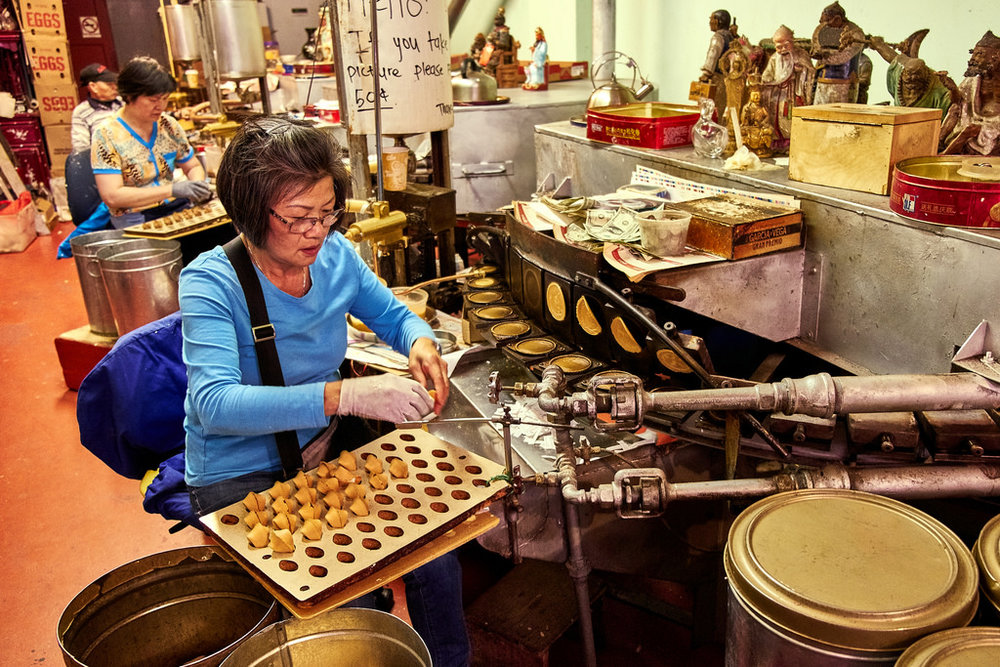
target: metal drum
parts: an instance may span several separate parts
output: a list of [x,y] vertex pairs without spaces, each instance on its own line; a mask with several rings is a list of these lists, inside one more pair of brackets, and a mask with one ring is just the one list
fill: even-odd
[[173,59],[179,61],[195,61],[201,59],[201,51],[199,31],[199,22],[194,4],[161,4],[160,11],[166,24],[171,54]]
[[890,209],[901,216],[920,221],[956,226],[975,227],[1000,227],[1000,158],[994,157],[948,156],[910,158],[899,162],[893,172],[890,196]]
[[266,76],[266,67],[261,26],[257,8],[257,3],[253,0],[211,0],[206,3],[217,53],[218,76],[222,79],[240,79]]
[[97,257],[98,250],[123,241],[123,230],[116,229],[83,234],[69,239],[81,286],[90,328],[94,334],[113,337],[118,335],[113,315]]
[[896,663],[896,667],[984,667],[1000,665],[1000,627],[969,627],[946,630],[928,636],[918,641],[905,650]]
[[998,515],[984,525],[973,547],[972,552],[979,569],[979,583],[982,600],[980,609],[981,617],[986,624],[993,625],[1000,625],[1000,515]]
[[121,241],[101,249],[96,254],[118,333],[121,335],[178,310],[178,280],[182,265],[182,255],[180,243],[176,241],[153,239],[132,239]]
[[901,502],[872,494],[840,489],[812,489],[778,494],[755,503],[738,516],[731,527],[723,561],[729,582],[726,661],[728,667],[779,664],[827,667],[850,665],[892,665],[906,647],[922,637],[943,630],[967,625],[975,614],[978,599],[976,566],[970,552],[953,532],[933,518]]
[[271,595],[240,566],[215,546],[198,546],[163,552],[131,562],[107,573],[82,590],[63,611],[57,626],[59,644],[67,667],[124,667],[131,664],[149,667],[216,667],[244,640],[279,619],[278,605]]
[[236,648],[223,663],[223,667],[265,667],[291,665],[295,667],[326,667],[330,665],[390,665],[394,667],[431,667],[431,660],[428,650],[419,636],[408,624],[393,615],[372,609],[356,608],[345,608],[331,611],[311,619],[293,619],[274,624],[258,633]]

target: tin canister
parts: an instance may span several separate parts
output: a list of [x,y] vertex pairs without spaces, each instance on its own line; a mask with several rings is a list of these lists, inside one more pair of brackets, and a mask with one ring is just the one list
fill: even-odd
[[905,650],[896,663],[896,667],[987,667],[1000,665],[1000,627],[967,627],[946,630],[924,637]]
[[983,621],[993,625],[1000,625],[1000,516],[999,514],[985,524],[973,547],[972,552],[978,566],[980,593],[982,597],[981,609]]
[[947,156],[910,157],[897,163],[893,172],[890,196],[890,209],[901,216],[920,221],[956,226],[975,227],[1000,227],[1000,157]]
[[937,520],[901,502],[872,494],[840,489],[809,489],[773,495],[750,506],[732,522],[723,562],[729,582],[726,663],[728,667],[770,664],[805,664],[815,667],[893,664],[905,648],[922,637],[945,629],[966,626],[975,614],[978,600],[976,565],[969,550],[953,532]]

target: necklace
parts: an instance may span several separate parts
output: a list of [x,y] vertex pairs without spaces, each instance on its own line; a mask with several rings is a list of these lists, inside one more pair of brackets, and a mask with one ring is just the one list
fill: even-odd
[[[258,269],[267,276],[267,272],[258,259],[256,254],[251,245],[244,239],[244,244],[247,249],[251,259]],[[292,294],[298,297],[304,296],[308,289],[309,271],[308,265],[304,268],[303,266],[301,290],[299,294]]]

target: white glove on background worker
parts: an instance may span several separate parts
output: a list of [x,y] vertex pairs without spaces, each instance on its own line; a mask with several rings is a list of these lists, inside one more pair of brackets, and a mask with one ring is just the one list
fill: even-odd
[[412,379],[390,374],[381,374],[341,380],[339,404],[337,410],[340,415],[351,415],[390,422],[415,421],[421,419],[433,410],[434,400],[423,386]]
[[200,203],[208,200],[212,195],[212,191],[208,183],[204,181],[179,181],[173,183],[171,192],[174,197],[185,198],[189,200],[193,203]]

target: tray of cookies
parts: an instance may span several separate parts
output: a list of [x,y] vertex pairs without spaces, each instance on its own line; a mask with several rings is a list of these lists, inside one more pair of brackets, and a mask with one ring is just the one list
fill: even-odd
[[446,442],[420,429],[395,431],[297,475],[201,518],[205,528],[284,604],[308,609],[338,594],[455,529],[489,503],[505,495],[509,487],[503,466]]
[[207,203],[183,210],[127,228],[124,235],[130,237],[155,238],[169,240],[182,237],[202,230],[228,223],[230,220],[222,204],[217,200],[213,200]]

